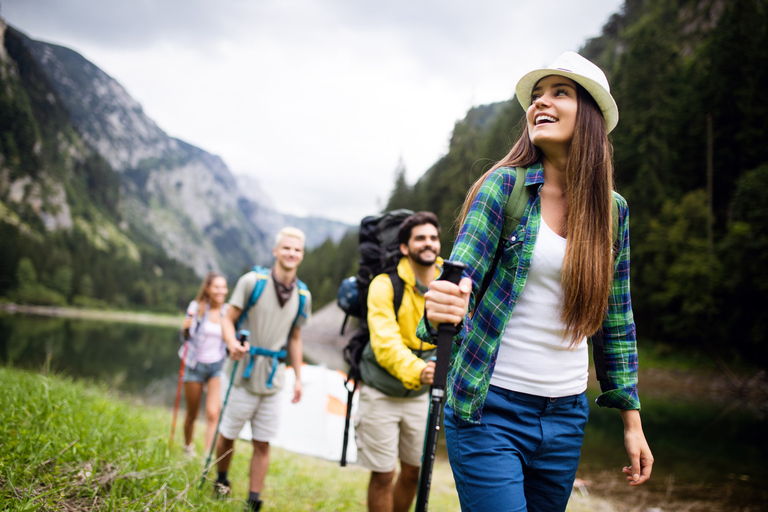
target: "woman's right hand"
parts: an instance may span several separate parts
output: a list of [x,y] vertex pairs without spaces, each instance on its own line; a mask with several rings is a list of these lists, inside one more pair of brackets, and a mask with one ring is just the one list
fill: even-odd
[[468,277],[463,277],[458,285],[445,280],[436,280],[431,283],[428,291],[425,295],[425,306],[427,319],[432,325],[436,327],[443,323],[459,324],[467,314],[470,295],[472,288],[472,280]]
[[187,315],[183,321],[182,330],[186,332],[189,330],[192,324],[193,316],[191,315]]

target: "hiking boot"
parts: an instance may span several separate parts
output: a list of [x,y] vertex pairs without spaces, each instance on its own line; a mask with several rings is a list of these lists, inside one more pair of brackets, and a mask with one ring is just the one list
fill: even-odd
[[228,497],[231,493],[231,485],[229,480],[217,480],[214,484],[214,497],[217,499],[222,499]]
[[249,499],[247,503],[246,510],[247,511],[254,512],[258,512],[261,508],[263,502],[260,500],[253,500]]

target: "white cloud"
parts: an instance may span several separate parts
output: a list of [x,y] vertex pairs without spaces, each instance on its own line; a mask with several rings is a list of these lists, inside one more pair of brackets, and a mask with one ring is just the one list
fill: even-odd
[[31,37],[67,46],[80,52],[120,82],[164,131],[222,157],[234,172],[256,175],[279,208],[288,213],[322,215],[355,223],[363,216],[376,211],[388,197],[398,159],[402,156],[412,183],[444,153],[454,124],[473,105],[510,99],[516,81],[526,70],[549,63],[564,49],[578,49],[588,38],[596,36],[610,15],[621,8],[621,0],[541,0],[534,2],[436,0],[373,2],[354,0],[72,0],[2,0],[1,16]]

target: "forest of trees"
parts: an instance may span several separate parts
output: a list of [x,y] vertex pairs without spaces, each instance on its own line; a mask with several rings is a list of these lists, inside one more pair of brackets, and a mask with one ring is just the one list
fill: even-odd
[[[633,305],[640,338],[653,341],[672,350],[696,348],[729,360],[768,366],[768,315],[764,305],[768,296],[768,145],[765,140],[768,98],[763,89],[768,80],[768,0],[626,0],[622,12],[609,19],[601,36],[587,42],[580,52],[606,70],[620,113],[620,121],[613,135],[617,189],[629,201],[631,216]],[[519,130],[523,112],[516,99],[473,109],[455,127],[448,152],[413,185],[408,185],[402,172],[396,173],[394,189],[386,209],[403,207],[436,212],[443,223],[443,256],[448,257],[455,233],[454,220],[471,183],[508,151]],[[317,305],[333,300],[338,282],[355,270],[355,234],[335,246],[330,243],[307,255],[302,272],[315,296]],[[341,275],[329,275],[327,268]]]

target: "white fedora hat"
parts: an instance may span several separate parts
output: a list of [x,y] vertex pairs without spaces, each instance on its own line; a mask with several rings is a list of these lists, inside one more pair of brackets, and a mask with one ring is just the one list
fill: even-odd
[[547,68],[533,70],[522,77],[515,88],[515,93],[520,104],[526,109],[531,105],[531,92],[538,81],[547,76],[556,75],[567,77],[581,85],[594,99],[601,110],[605,120],[607,132],[611,132],[617,124],[619,117],[617,105],[610,92],[610,87],[606,77],[602,70],[597,66],[577,53],[570,51],[565,51]]

